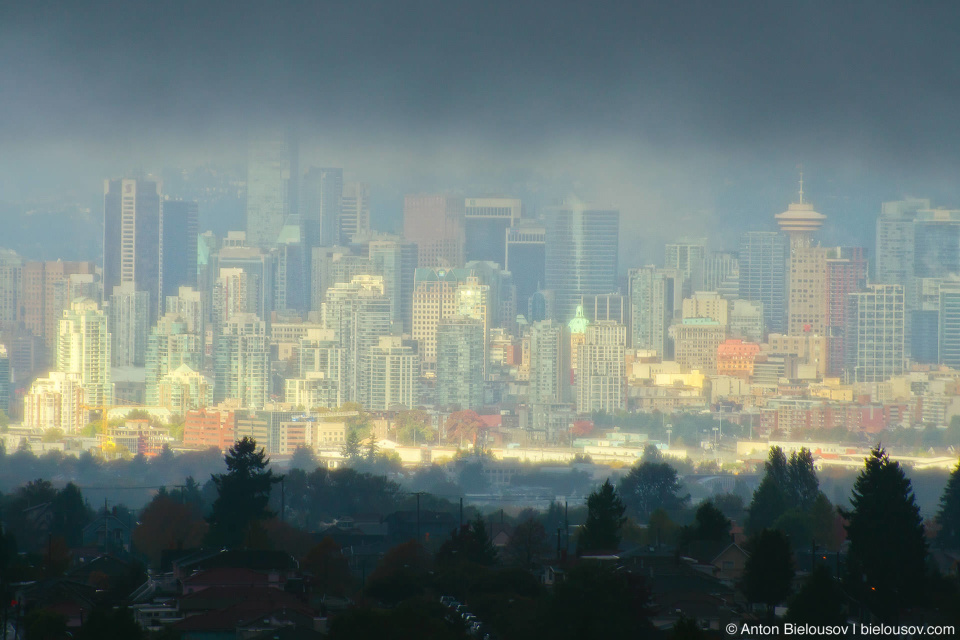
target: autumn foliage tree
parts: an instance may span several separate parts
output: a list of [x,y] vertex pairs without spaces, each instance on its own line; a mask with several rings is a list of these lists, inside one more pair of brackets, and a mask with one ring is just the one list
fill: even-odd
[[300,565],[301,570],[309,576],[309,580],[315,592],[322,594],[345,595],[349,590],[352,584],[352,577],[347,559],[343,554],[340,546],[331,537],[327,536],[311,548],[301,560]]
[[474,410],[462,410],[450,414],[445,422],[446,436],[448,441],[452,443],[469,443],[476,446],[478,437],[484,425],[479,415]]
[[170,550],[195,548],[200,546],[208,530],[208,526],[197,504],[185,504],[164,493],[154,498],[142,511],[139,519],[140,523],[132,532],[132,542],[137,549],[147,555],[154,567],[159,565],[163,551]]

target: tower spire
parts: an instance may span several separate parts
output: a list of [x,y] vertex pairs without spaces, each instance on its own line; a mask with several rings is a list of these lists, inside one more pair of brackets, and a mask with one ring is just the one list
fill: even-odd
[[801,163],[800,167],[799,190],[799,204],[803,204],[803,169]]

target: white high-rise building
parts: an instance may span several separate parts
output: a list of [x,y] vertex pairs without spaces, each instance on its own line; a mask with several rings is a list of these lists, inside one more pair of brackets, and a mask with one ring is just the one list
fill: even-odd
[[176,296],[167,296],[165,309],[166,313],[173,313],[180,317],[186,324],[187,331],[198,335],[202,337],[205,333],[206,319],[208,315],[209,305],[200,291],[190,287],[180,287]]
[[324,327],[333,330],[335,340],[345,352],[345,388],[348,401],[356,401],[367,407],[371,398],[370,378],[375,347],[379,345],[380,338],[392,334],[390,299],[385,295],[382,277],[376,276],[357,276],[349,283],[338,283],[327,290],[322,314]]
[[845,334],[845,377],[852,382],[881,382],[904,372],[905,364],[905,312],[903,287],[893,284],[869,284],[866,291],[849,294],[850,305],[847,320],[847,330]]
[[442,320],[437,327],[436,393],[438,406],[477,410],[484,405],[484,367],[485,361],[483,324],[479,319],[461,316],[454,316]]
[[217,341],[214,357],[215,384],[214,389],[214,402],[221,402],[229,398],[239,400],[239,407],[254,410],[263,408],[269,397],[270,369],[269,344],[266,333],[266,324],[253,314],[237,313],[225,322]]
[[148,339],[145,362],[145,374],[146,384],[145,397],[147,406],[162,406],[159,384],[166,375],[184,365],[195,371],[200,371],[203,365],[204,341],[202,337],[190,331],[188,322],[180,315],[174,312],[169,312],[159,320]]
[[530,329],[530,377],[528,399],[530,405],[549,405],[567,401],[567,388],[569,384],[569,358],[565,346],[563,325],[551,320],[534,322]]
[[78,374],[85,393],[87,403],[92,406],[108,406],[112,404],[113,398],[111,379],[111,337],[108,331],[108,318],[93,299],[83,298],[73,302],[70,309],[64,312],[59,327],[57,345],[56,370],[60,372]]
[[410,344],[405,344],[400,336],[384,336],[379,339],[379,344],[374,348],[371,362],[369,404],[366,408],[372,411],[387,411],[403,407],[407,409],[415,408],[419,403],[419,387],[420,365],[415,348]]
[[62,429],[66,434],[76,434],[84,427],[87,413],[83,408],[86,403],[86,396],[79,374],[51,371],[48,376],[35,380],[24,398],[23,423],[25,427],[43,430],[54,428]]
[[579,347],[577,378],[577,412],[582,414],[600,411],[613,414],[625,407],[626,382],[625,369],[626,326],[613,321],[601,321],[587,325],[585,341]]

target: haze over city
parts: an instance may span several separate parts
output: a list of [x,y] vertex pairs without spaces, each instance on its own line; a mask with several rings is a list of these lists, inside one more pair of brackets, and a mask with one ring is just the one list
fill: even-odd
[[0,639],[20,640],[566,639],[628,637],[671,640],[840,635],[955,637],[960,611],[960,135],[956,3],[443,1],[135,2],[40,1],[0,5]]

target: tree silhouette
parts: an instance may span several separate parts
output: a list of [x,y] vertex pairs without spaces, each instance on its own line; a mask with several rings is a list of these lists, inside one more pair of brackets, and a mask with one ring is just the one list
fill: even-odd
[[684,527],[681,536],[685,542],[729,542],[731,538],[731,522],[711,501],[707,500],[699,505],[696,512],[694,522],[691,526]]
[[[820,495],[819,482],[814,469],[812,454],[805,447],[793,453],[788,461],[781,448],[772,446],[765,467],[765,475],[754,495],[748,511],[746,529],[748,533],[755,534],[767,528],[789,528],[793,531],[801,530],[809,532],[812,527],[809,516]],[[779,520],[791,510],[795,510],[788,520],[778,524]]]
[[132,533],[132,541],[137,550],[146,555],[154,566],[159,566],[163,550],[189,549],[199,547],[203,541],[208,529],[207,523],[203,518],[199,504],[184,503],[170,495],[158,494],[141,512],[138,525]]
[[791,586],[795,573],[793,557],[789,541],[784,534],[777,530],[765,529],[755,536],[748,544],[750,555],[746,562],[743,579],[743,591],[751,602],[765,604],[769,609],[786,600],[791,592]]
[[543,524],[533,518],[529,518],[516,525],[506,547],[506,554],[512,563],[523,568],[531,568],[535,562],[548,553],[550,548],[547,539],[547,534]]
[[394,604],[403,600],[416,597],[423,593],[429,581],[432,565],[430,553],[416,541],[412,540],[389,549],[368,578],[367,593],[387,604]]
[[789,488],[787,492],[787,501],[800,510],[805,511],[811,508],[819,495],[819,481],[816,475],[812,455],[808,449],[802,448],[791,455],[788,472],[789,482]]
[[820,563],[806,579],[799,591],[790,603],[786,618],[790,622],[817,625],[833,625],[844,624],[846,620],[843,609],[843,604],[845,597],[836,580],[832,577],[829,568],[825,565]]
[[587,503],[588,511],[586,521],[580,531],[577,541],[577,551],[578,556],[587,551],[612,551],[618,549],[621,537],[620,531],[623,524],[626,520],[624,513],[626,509],[615,487],[607,479],[601,486],[588,497]]
[[341,548],[331,537],[327,536],[311,548],[302,559],[300,566],[302,570],[310,576],[310,582],[316,592],[322,594],[345,595],[352,585],[352,577],[347,559],[343,554]]
[[690,500],[689,494],[681,494],[682,489],[677,472],[672,466],[664,462],[645,461],[634,467],[620,482],[619,489],[624,502],[633,514],[642,522],[647,522],[654,511],[662,508],[669,513],[678,513]]
[[231,547],[240,545],[245,539],[253,523],[270,518],[274,515],[268,508],[271,485],[279,481],[268,467],[269,461],[263,448],[258,451],[255,439],[245,437],[228,450],[225,458],[228,473],[212,475],[218,493],[209,521],[210,525],[208,540],[211,544]]
[[848,561],[848,588],[883,621],[894,621],[901,611],[920,601],[925,591],[925,566],[927,550],[922,519],[912,488],[899,463],[891,461],[882,447],[876,446],[866,459],[865,467],[856,479],[851,500],[852,510],[842,512],[848,523],[846,527],[849,542]]
[[450,537],[443,543],[437,553],[437,564],[443,566],[449,566],[463,562],[467,562],[484,566],[496,565],[498,553],[487,532],[485,523],[479,512],[474,521],[452,532]]
[[960,464],[959,462],[950,475],[940,500],[938,513],[936,519],[939,529],[937,536],[937,541],[942,547],[950,549],[960,549]]

